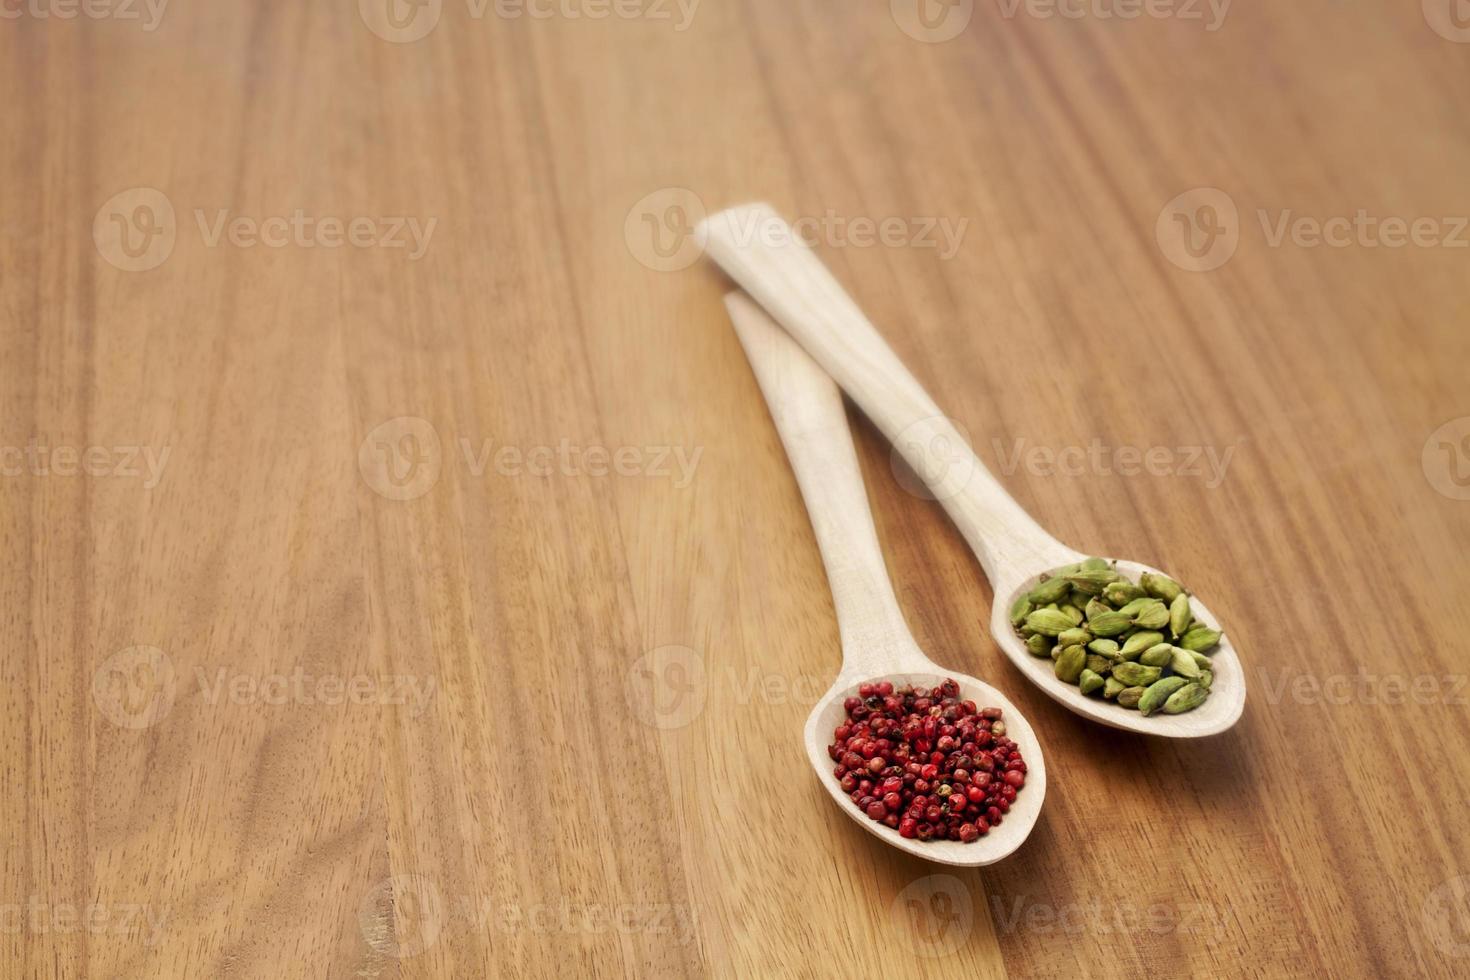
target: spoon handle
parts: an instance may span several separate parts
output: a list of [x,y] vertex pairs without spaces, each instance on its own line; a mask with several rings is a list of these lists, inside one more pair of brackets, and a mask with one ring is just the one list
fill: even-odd
[[1072,562],[1077,554],[1051,537],[1001,487],[955,427],[906,368],[831,273],[768,204],[751,204],[722,211],[701,222],[697,233],[707,253],[780,323],[875,423],[942,504],[979,559],[993,585],[999,587],[998,574],[1019,569],[1031,572]]
[[725,297],[727,309],[759,384],[801,490],[821,554],[835,606],[844,657],[843,674],[858,672],[868,675],[896,669],[924,669],[928,664],[909,633],[886,571],[840,393],[833,381],[745,294],[735,290]]

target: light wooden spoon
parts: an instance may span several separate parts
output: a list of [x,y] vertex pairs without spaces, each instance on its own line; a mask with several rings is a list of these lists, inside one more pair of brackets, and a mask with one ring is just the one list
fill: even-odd
[[[949,865],[980,866],[1000,860],[1020,846],[1034,826],[1045,795],[1046,777],[1041,747],[1020,709],[996,689],[972,677],[942,668],[928,659],[913,640],[898,605],[885,568],[840,395],[836,385],[750,298],[737,291],[726,296],[726,306],[761,388],[799,484],[819,546],[835,606],[844,661],[836,681],[812,709],[805,727],[805,749],[820,781],[844,813],[887,842],[917,856]],[[1025,783],[1002,823],[972,843],[909,839],[865,815],[840,788],[827,747],[845,717],[844,702],[864,682],[889,679],[897,689],[909,684],[931,688],[952,677],[960,687],[962,698],[1002,710],[1007,736],[1016,742],[1028,767]]]
[[[701,222],[696,231],[704,250],[785,328],[881,430],[945,508],[979,560],[994,588],[991,634],[1016,667],[1054,700],[1083,716],[1112,727],[1155,735],[1183,738],[1213,735],[1230,728],[1242,714],[1246,692],[1245,676],[1228,635],[1212,653],[1214,680],[1210,697],[1199,707],[1183,714],[1145,716],[1099,698],[1084,696],[1077,687],[1056,679],[1049,658],[1031,656],[1010,625],[1008,613],[1015,598],[1035,585],[1039,575],[1086,557],[1052,538],[1008,495],[823,264],[768,204],[752,204],[719,212]],[[1219,622],[1197,597],[1190,596],[1194,618],[1216,629]],[[1118,560],[1117,567],[1136,581],[1142,571],[1160,571],[1136,562]]]

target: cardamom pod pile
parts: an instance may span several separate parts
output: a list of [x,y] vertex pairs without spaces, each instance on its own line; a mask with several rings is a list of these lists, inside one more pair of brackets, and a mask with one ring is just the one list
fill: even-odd
[[1084,695],[1095,695],[1147,716],[1156,712],[1179,714],[1195,709],[1208,698],[1213,680],[1213,664],[1207,653],[1217,647],[1222,633],[1194,620],[1188,593],[1166,576],[1145,572],[1136,584],[1103,558],[1092,558],[1041,576],[1036,586],[1018,598],[1010,611],[1010,620],[1032,655],[1052,657],[1056,678],[1078,686]]

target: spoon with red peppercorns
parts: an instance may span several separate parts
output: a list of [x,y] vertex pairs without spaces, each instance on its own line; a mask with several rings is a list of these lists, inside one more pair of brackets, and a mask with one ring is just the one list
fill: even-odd
[[[1143,597],[1149,603],[1180,590],[1170,577],[1155,568],[1132,561],[1092,559],[1058,542],[1029,516],[987,470],[953,422],[945,416],[811,249],[768,205],[756,204],[726,210],[703,220],[695,231],[702,246],[843,389],[885,435],[948,513],[985,570],[995,592],[990,631],[1000,648],[1022,673],[1051,698],[1076,713],[1111,727],[1180,739],[1214,735],[1232,727],[1242,714],[1246,690],[1245,675],[1233,645],[1198,596],[1188,595],[1182,622],[1173,622],[1173,609],[1164,609],[1179,649],[1121,609],[1079,609],[1075,596],[1102,589],[1102,578],[1125,587],[1144,580],[1163,583],[1169,590]],[[1074,600],[1066,609],[1046,597],[1043,583],[1075,581]],[[1050,625],[1028,619],[1028,603],[1040,610],[1050,604],[1058,608],[1038,616]],[[1151,640],[1161,649],[1144,649],[1124,630]],[[1065,612],[1072,626],[1088,629],[1063,629],[1055,615]],[[1158,709],[1159,694],[1174,694]],[[1191,626],[1199,630],[1195,637],[1182,632]]]
[[1035,824],[1045,793],[1045,768],[1041,748],[1029,724],[1013,703],[991,685],[936,665],[923,654],[909,632],[888,579],[840,395],[833,381],[742,292],[725,297],[730,315],[756,375],[802,491],[833,594],[844,660],[838,679],[812,710],[805,728],[806,751],[823,785],[847,814],[888,843],[932,861],[961,866],[981,866],[1000,860],[1021,845]]

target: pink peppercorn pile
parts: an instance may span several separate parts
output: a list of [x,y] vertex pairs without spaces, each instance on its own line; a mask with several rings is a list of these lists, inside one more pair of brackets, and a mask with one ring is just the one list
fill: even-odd
[[896,691],[891,681],[860,684],[857,696],[845,699],[846,720],[836,728],[828,753],[836,763],[834,774],[842,788],[865,814],[909,839],[972,842],[1003,821],[1024,782],[1027,768],[1014,742],[1006,737],[1000,708],[978,709],[973,701],[959,701],[959,685],[948,678],[935,688],[909,687]]

